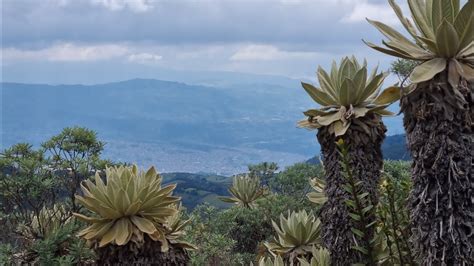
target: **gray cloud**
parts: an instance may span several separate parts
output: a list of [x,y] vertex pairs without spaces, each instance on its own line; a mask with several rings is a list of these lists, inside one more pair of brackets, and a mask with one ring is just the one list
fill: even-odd
[[367,23],[360,21],[362,10],[366,10],[376,15],[388,5],[354,0],[273,1],[257,0],[253,1],[211,0],[167,0],[157,1],[135,0],[79,0],[75,1],[61,0],[36,1],[32,0],[5,0],[3,6],[3,46],[22,45],[44,45],[57,41],[86,42],[121,42],[125,41],[144,42],[155,42],[164,44],[191,43],[253,42],[258,43],[287,43],[296,44],[308,48],[315,45],[322,48],[339,43],[359,40],[365,31],[371,35],[373,32]]
[[[328,66],[333,58],[337,59],[347,54],[355,54],[386,67],[390,59],[372,51],[361,43],[361,37],[376,42],[382,37],[364,20],[364,16],[383,20],[392,23],[396,21],[385,0],[178,0],[4,0],[2,8],[2,64],[6,80],[20,80],[10,77],[35,76],[34,72],[43,67],[53,72],[64,72],[68,69],[75,69],[77,64],[105,64],[113,77],[118,62],[122,71],[136,69],[138,65],[183,70],[219,70],[283,75],[300,78],[312,78],[317,65]],[[65,75],[78,75],[72,72]]]

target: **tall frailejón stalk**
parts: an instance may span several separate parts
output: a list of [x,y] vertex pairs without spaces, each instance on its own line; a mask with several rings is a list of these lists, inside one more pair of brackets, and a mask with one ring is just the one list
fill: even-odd
[[[323,160],[326,172],[325,177],[327,183],[325,187],[325,193],[327,200],[321,208],[322,236],[324,244],[331,253],[331,265],[348,265],[361,262],[369,263],[369,257],[354,249],[356,237],[351,229],[356,227],[351,218],[346,203],[351,196],[343,187],[347,182],[341,172],[340,157],[335,141],[342,138],[349,148],[348,152],[349,164],[356,182],[361,181],[360,187],[363,191],[368,192],[371,203],[375,206],[378,200],[377,190],[383,161],[381,146],[386,130],[380,116],[393,114],[386,110],[387,106],[398,99],[400,94],[398,87],[391,87],[380,92],[381,87],[386,74],[377,72],[376,68],[368,75],[366,62],[360,64],[354,57],[350,58],[345,57],[338,65],[334,62],[329,74],[321,68],[318,69],[319,88],[309,84],[303,83],[303,87],[315,102],[321,106],[317,109],[312,109],[304,112],[308,119],[299,122],[299,126],[310,129],[318,129],[317,137],[321,145]],[[371,238],[372,230],[367,237]]]
[[385,48],[366,42],[370,47],[387,54],[401,58],[418,61],[419,65],[414,69],[410,76],[411,85],[405,89],[401,99],[401,110],[404,115],[404,124],[407,136],[407,141],[413,160],[412,170],[413,188],[410,198],[412,233],[412,239],[417,258],[422,265],[474,265],[474,182],[472,166],[474,149],[473,123],[474,67],[474,1],[469,0],[461,8],[459,0],[409,0],[408,5],[411,12],[411,19],[404,17],[399,6],[393,0],[389,0],[391,5],[410,37],[406,37],[383,23],[369,20],[386,38],[383,42]]

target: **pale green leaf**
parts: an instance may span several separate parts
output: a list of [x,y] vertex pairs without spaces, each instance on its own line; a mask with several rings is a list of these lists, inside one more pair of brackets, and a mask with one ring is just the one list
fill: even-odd
[[304,115],[311,117],[321,116],[326,115],[332,112],[327,112],[316,109],[312,109],[308,110],[304,112],[303,111]]
[[454,22],[454,26],[459,36],[462,36],[466,29],[468,24],[472,22],[470,21],[473,16],[474,10],[474,1],[468,1],[462,8],[456,17]]
[[351,87],[354,88],[354,85],[352,80],[348,78],[346,78],[343,82],[340,89],[339,94],[339,104],[343,106],[348,106],[351,102]]
[[389,104],[390,104],[400,99],[400,88],[397,86],[392,86],[388,88],[387,88],[375,99],[374,104],[380,105]]
[[317,74],[318,78],[321,88],[321,90],[331,97],[333,101],[336,101],[337,99],[336,87],[332,84],[332,81],[329,75],[320,67],[318,67]]
[[418,83],[432,79],[435,75],[446,69],[446,59],[442,58],[434,58],[417,66],[413,71],[410,76],[410,80],[414,83]]
[[412,17],[418,29],[423,35],[425,37],[429,39],[435,39],[435,35],[433,30],[430,25],[429,25],[427,16],[425,14],[425,10],[424,6],[422,6],[420,1],[418,0],[408,0],[408,4],[412,15]]
[[317,88],[310,84],[302,82],[303,83],[301,83],[306,92],[310,95],[311,98],[319,104],[325,106],[336,104],[335,102],[330,99],[330,97],[323,92],[317,89]]
[[459,38],[457,33],[453,25],[446,20],[443,20],[437,30],[436,35],[436,40],[438,51],[440,55],[446,58],[450,58],[455,57],[458,51],[459,47]]
[[337,121],[333,124],[332,124],[334,131],[335,137],[344,135],[347,131],[350,125],[350,123],[344,123],[341,121]]
[[417,60],[414,57],[404,52],[400,52],[389,49],[384,48],[376,45],[370,42],[363,40],[364,43],[370,47],[380,52],[393,56],[405,59],[413,60]]
[[135,215],[136,216],[131,216],[130,219],[135,226],[141,231],[148,234],[152,234],[156,232],[157,229],[156,228],[154,224],[149,220],[145,218],[140,217]]
[[389,3],[396,14],[401,23],[414,39],[416,38],[417,34],[416,30],[410,22],[410,21],[403,16],[401,8],[395,3],[395,0],[389,0]]

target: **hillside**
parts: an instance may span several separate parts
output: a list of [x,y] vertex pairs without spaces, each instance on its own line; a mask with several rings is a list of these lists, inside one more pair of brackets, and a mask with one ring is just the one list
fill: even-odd
[[[217,207],[227,207],[228,205],[217,199],[217,196],[229,195],[227,189],[232,182],[230,177],[208,174],[203,174],[181,173],[166,173],[162,174],[164,179],[164,184],[173,183],[177,183],[176,194],[182,197],[183,205],[189,209],[192,209],[201,203],[206,202]],[[384,157],[387,160],[410,160],[406,146],[405,135],[387,136],[382,146]],[[307,163],[318,164],[319,160],[317,156],[307,160]]]
[[186,208],[191,209],[202,203],[207,202],[217,207],[225,207],[229,205],[216,198],[219,196],[224,196],[229,194],[227,190],[232,182],[230,177],[221,176],[205,174],[181,173],[164,173],[162,175],[164,180],[164,184],[175,183],[178,185],[174,191],[176,195],[182,197],[182,203]]

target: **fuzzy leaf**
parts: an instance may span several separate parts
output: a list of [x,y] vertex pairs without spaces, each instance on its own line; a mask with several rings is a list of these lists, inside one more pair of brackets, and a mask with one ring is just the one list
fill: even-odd
[[317,89],[317,88],[310,84],[302,82],[303,83],[301,83],[306,92],[310,95],[311,98],[319,104],[323,106],[326,106],[336,104],[335,102],[330,99],[328,95],[327,95],[323,92]]
[[136,216],[129,217],[133,223],[139,230],[148,234],[152,234],[156,232],[157,230],[154,224],[149,220],[148,219],[137,216]]
[[438,50],[438,53],[442,56],[446,58],[450,58],[455,57],[457,53],[459,48],[459,37],[453,25],[446,20],[443,20],[437,30],[436,35],[436,42]]
[[400,87],[396,86],[391,86],[386,89],[378,96],[374,102],[375,104],[379,105],[390,104],[400,99]]
[[418,83],[426,81],[431,79],[437,74],[444,70],[446,67],[446,59],[442,58],[435,58],[421,64],[417,66],[413,71],[410,76],[410,80],[414,83]]

